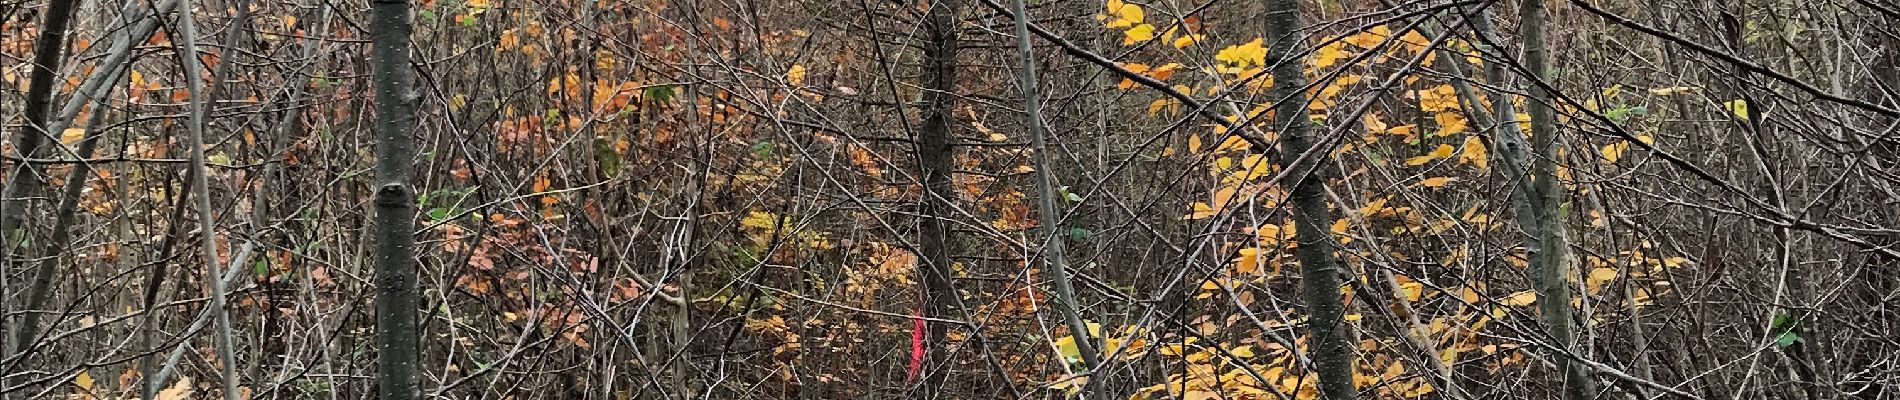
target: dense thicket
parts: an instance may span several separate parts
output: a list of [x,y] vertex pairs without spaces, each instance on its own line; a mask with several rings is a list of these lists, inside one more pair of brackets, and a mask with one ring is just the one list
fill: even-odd
[[1677,398],[1900,399],[1900,49],[1900,5],[1870,0],[1347,0],[936,0],[932,1],[570,0],[0,0],[0,156],[6,176],[0,204],[0,396],[10,399],[201,398],[961,398],[1302,399]]

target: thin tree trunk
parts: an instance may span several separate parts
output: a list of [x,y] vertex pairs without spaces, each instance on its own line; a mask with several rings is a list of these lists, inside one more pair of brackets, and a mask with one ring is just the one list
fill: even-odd
[[[1065,245],[1059,226],[1062,220],[1063,212],[1058,204],[1048,159],[1047,134],[1041,112],[1035,59],[1030,37],[1025,0],[1012,0],[1012,9],[1017,47],[1022,64],[1019,81],[1021,87],[1026,118],[1025,125],[1031,137],[1038,203],[1039,224],[1044,238],[1042,251],[1046,266],[1052,274],[1056,297],[1055,306],[1069,327],[1084,366],[1092,375],[1100,364],[1096,343],[1082,317],[1064,257]],[[1082,398],[1096,398],[1102,382],[1091,377],[1085,387]]]
[[199,220],[202,250],[207,270],[209,302],[207,306],[212,312],[216,330],[215,341],[220,364],[220,372],[225,400],[239,400],[233,328],[229,318],[225,296],[227,291],[219,263],[216,222],[209,191],[208,177],[209,171],[204,150],[206,143],[204,130],[212,99],[199,78],[202,70],[201,58],[197,54],[195,23],[189,3],[179,10],[180,61],[182,65],[190,104],[189,139],[187,143],[191,167],[194,171],[190,189],[196,197],[197,216]]
[[[1519,9],[1524,47],[1523,64],[1530,74],[1528,86],[1529,98],[1527,104],[1531,125],[1531,147],[1532,155],[1528,181],[1530,188],[1528,203],[1533,207],[1528,220],[1520,220],[1520,225],[1535,226],[1534,230],[1526,229],[1537,238],[1526,245],[1537,303],[1546,329],[1563,351],[1572,352],[1578,348],[1572,326],[1571,290],[1567,278],[1567,241],[1565,235],[1564,216],[1559,211],[1564,196],[1556,172],[1558,132],[1549,87],[1555,84],[1551,81],[1547,58],[1549,51],[1545,39],[1545,0],[1523,0]],[[1560,357],[1557,364],[1563,383],[1564,399],[1575,400],[1591,398],[1594,393],[1586,367],[1567,357]]]
[[[55,213],[55,223],[45,244],[45,250],[32,274],[34,278],[27,290],[27,304],[24,310],[36,310],[44,306],[51,293],[51,285],[59,259],[70,248],[71,230],[81,192],[92,169],[88,163],[76,163],[60,191],[60,201]],[[88,130],[73,152],[78,159],[90,158],[102,136],[96,129],[103,119],[104,111],[96,108],[86,124]],[[24,315],[16,340],[22,353],[30,352],[37,337],[38,324],[41,313],[29,312]]]
[[[54,135],[49,116],[55,84],[63,62],[67,29],[79,0],[53,0],[47,6],[40,33],[35,42],[35,53],[25,103],[26,129],[14,137],[15,149],[22,158],[40,158],[42,144]],[[38,191],[42,179],[38,167],[30,163],[23,163],[9,177],[4,198],[0,198],[0,206],[4,206],[4,213],[0,215],[0,232],[7,238],[5,246],[10,251],[20,238],[16,232],[21,226],[25,217],[25,197]]]
[[[1299,55],[1304,54],[1303,41],[1294,28],[1299,27],[1298,0],[1265,0],[1265,39],[1270,42],[1266,60],[1271,65],[1274,82],[1272,98],[1281,101],[1274,111],[1274,122],[1283,134],[1279,160],[1289,173],[1291,215],[1298,227],[1296,256],[1300,263],[1301,282],[1300,288],[1309,319],[1308,352],[1318,376],[1320,389],[1325,399],[1336,400],[1352,399],[1356,394],[1352,373],[1353,357],[1349,327],[1344,321],[1340,274],[1334,252],[1337,246],[1327,228],[1336,219],[1324,198],[1331,148],[1317,147],[1323,143],[1315,134],[1306,110],[1309,101],[1303,91],[1307,83]],[[1316,152],[1306,164],[1289,165],[1309,151]]]
[[377,186],[373,199],[373,233],[376,297],[375,301],[378,363],[376,379],[380,400],[411,400],[420,397],[419,367],[418,268],[415,258],[415,189],[408,183],[413,174],[415,107],[418,95],[412,86],[409,49],[411,31],[410,2],[406,0],[371,0],[372,80],[375,88],[377,113],[375,151],[377,162],[375,177]]
[[[915,150],[923,185],[920,232],[920,263],[918,272],[924,285],[920,314],[926,318],[948,316],[955,308],[955,294],[951,280],[951,246],[949,220],[956,194],[951,184],[954,152],[950,124],[955,96],[959,0],[939,0],[932,3],[926,15],[923,69],[923,119]],[[944,352],[948,326],[942,323],[928,324],[921,374],[923,380],[917,398],[936,398],[946,380],[945,367],[950,356]]]
[[[40,33],[35,42],[35,51],[25,103],[26,126],[24,130],[15,134],[14,143],[19,156],[24,159],[39,158],[41,145],[51,134],[48,115],[55,82],[63,61],[66,32],[78,0],[53,0],[46,7]],[[25,236],[19,231],[26,214],[27,196],[39,192],[40,176],[38,167],[28,162],[20,162],[13,170],[4,189],[0,191],[0,250],[1,275],[11,274],[15,248]],[[29,304],[20,324],[6,324],[14,331],[5,336],[6,343],[0,349],[0,360],[9,357],[29,344],[27,339],[37,327],[38,313]],[[0,303],[12,297],[8,294],[15,288],[0,286]],[[50,277],[42,278],[29,278],[37,287],[39,281],[50,281]],[[26,288],[33,297],[45,291]],[[0,314],[0,322],[5,322],[4,314]]]

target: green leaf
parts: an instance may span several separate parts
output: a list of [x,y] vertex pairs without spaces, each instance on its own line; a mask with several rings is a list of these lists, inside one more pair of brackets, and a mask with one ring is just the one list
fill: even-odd
[[434,221],[443,221],[450,213],[448,208],[441,208],[439,207],[428,210],[427,215]]
[[1785,332],[1777,336],[1775,340],[1775,344],[1780,347],[1786,347],[1798,342],[1802,341],[1802,337],[1798,334],[1792,331]]
[[1801,315],[1796,311],[1785,311],[1775,315],[1771,322],[1770,331],[1778,333],[1783,332],[1793,332],[1798,326]]
[[264,258],[258,258],[253,264],[253,269],[257,276],[262,277],[268,276],[269,271],[268,264]]
[[1608,118],[1616,122],[1624,122],[1630,114],[1630,108],[1624,107],[1620,107],[1607,111],[1604,115]]
[[773,154],[773,150],[775,146],[771,141],[761,141],[751,146],[751,152],[754,157],[759,158],[770,158]]
[[621,161],[618,154],[614,150],[612,145],[607,137],[596,137],[593,144],[595,151],[597,161],[607,177],[611,178],[618,174],[621,166]]
[[1062,194],[1066,200],[1073,203],[1083,201],[1082,197],[1070,191],[1068,186],[1064,186],[1059,189]]
[[423,10],[418,13],[419,17],[432,22],[438,18],[437,14],[431,10]]
[[668,102],[674,97],[674,85],[660,85],[651,87],[646,90],[646,97],[654,101],[663,103]]
[[1088,229],[1080,227],[1074,227],[1069,230],[1069,235],[1073,241],[1084,242],[1091,240],[1095,233]]

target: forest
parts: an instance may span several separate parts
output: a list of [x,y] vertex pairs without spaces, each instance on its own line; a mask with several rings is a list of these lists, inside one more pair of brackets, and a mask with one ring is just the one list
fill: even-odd
[[0,0],[0,400],[369,399],[1124,399],[1135,400],[1560,399],[1900,400],[1900,2],[1879,0]]

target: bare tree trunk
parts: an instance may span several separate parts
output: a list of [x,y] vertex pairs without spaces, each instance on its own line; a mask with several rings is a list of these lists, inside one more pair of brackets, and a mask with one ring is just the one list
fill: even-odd
[[[1304,54],[1302,35],[1295,30],[1299,25],[1298,0],[1265,0],[1265,38],[1270,44],[1265,61],[1271,66],[1274,82],[1271,97],[1280,102],[1274,111],[1274,123],[1282,134],[1280,162],[1288,172],[1292,217],[1299,228],[1295,233],[1298,244],[1296,255],[1300,263],[1300,289],[1309,317],[1308,353],[1319,378],[1320,391],[1327,400],[1352,399],[1356,394],[1352,373],[1353,357],[1349,328],[1344,319],[1340,274],[1334,252],[1337,246],[1330,231],[1323,228],[1331,225],[1336,218],[1326,202],[1324,185],[1329,174],[1330,147],[1320,147],[1324,142],[1316,136],[1306,110],[1309,101],[1303,91],[1307,81],[1299,55]],[[1292,165],[1308,152],[1316,152],[1304,163]]]
[[[1059,194],[1055,193],[1047,146],[1047,131],[1042,117],[1034,52],[1031,43],[1025,0],[1012,0],[1016,43],[1022,64],[1018,82],[1021,87],[1026,118],[1025,125],[1031,136],[1038,202],[1039,223],[1044,239],[1042,251],[1046,267],[1051,271],[1056,297],[1055,306],[1068,326],[1084,365],[1091,374],[1096,372],[1100,362],[1096,343],[1082,317],[1064,255],[1065,245],[1059,225],[1062,221],[1063,212],[1057,202]],[[1082,398],[1095,398],[1101,387],[1101,381],[1091,378],[1085,388]]]
[[408,183],[413,175],[415,108],[418,95],[412,86],[409,49],[411,32],[410,3],[406,0],[371,0],[371,30],[373,75],[377,110],[375,151],[377,159],[375,178],[378,187],[373,198],[373,230],[376,297],[375,301],[378,365],[376,379],[380,400],[410,400],[420,397],[419,367],[418,274],[415,256],[415,189]]
[[219,360],[224,399],[239,400],[233,328],[230,321],[225,297],[227,290],[219,264],[216,223],[209,191],[208,177],[209,171],[204,150],[206,144],[204,130],[212,99],[199,78],[202,68],[201,59],[197,54],[195,23],[188,1],[180,10],[179,33],[179,55],[190,101],[189,139],[187,143],[191,167],[194,171],[190,189],[196,197],[197,216],[199,220],[202,250],[206,266],[209,301],[207,307],[212,313],[216,331],[215,341]]
[[[923,69],[923,121],[918,135],[915,150],[923,185],[920,232],[920,263],[918,272],[924,285],[920,314],[924,318],[947,316],[955,309],[956,296],[951,281],[952,264],[949,220],[952,216],[952,200],[956,195],[951,182],[954,152],[950,123],[955,98],[959,0],[939,0],[932,3],[926,15]],[[942,323],[928,324],[921,374],[923,380],[916,398],[936,398],[944,383],[949,355],[944,352],[948,326]]]
[[[1560,211],[1564,196],[1556,173],[1558,128],[1555,120],[1550,87],[1555,85],[1550,79],[1545,31],[1544,0],[1525,0],[1520,4],[1521,33],[1524,45],[1523,65],[1530,73],[1528,109],[1531,125],[1531,150],[1528,203],[1533,207],[1529,219],[1520,221],[1521,225],[1536,227],[1526,231],[1537,238],[1526,243],[1534,289],[1545,328],[1563,352],[1574,352],[1578,348],[1572,327],[1571,288],[1566,278],[1568,269],[1564,217]],[[1569,357],[1559,357],[1558,368],[1563,379],[1563,393],[1567,400],[1589,399],[1594,395],[1587,368]]]
[[[40,148],[47,138],[53,137],[49,116],[54,87],[63,61],[66,35],[77,0],[54,0],[47,5],[45,17],[41,23],[41,31],[35,42],[35,52],[26,99],[26,130],[18,133],[14,138],[16,150],[22,158],[38,158],[42,152]],[[8,237],[6,247],[10,251],[19,239],[15,231],[20,228],[25,217],[25,197],[37,191],[42,178],[37,166],[23,162],[8,179],[4,198],[0,198],[0,206],[4,206],[4,213],[0,215],[0,233]]]
[[[51,134],[48,115],[54,87],[63,59],[66,34],[77,0],[52,0],[45,9],[45,17],[41,23],[41,31],[35,42],[35,51],[25,103],[26,130],[16,133],[14,139],[15,148],[22,159],[39,158],[41,145]],[[39,191],[41,177],[37,166],[23,160],[12,172],[4,189],[0,191],[0,250],[0,265],[5,265],[0,274],[11,274],[15,248],[26,235],[19,232],[26,214],[27,202],[26,197]],[[13,332],[5,336],[6,343],[0,351],[0,359],[12,356],[29,342],[28,338],[37,327],[39,314],[28,304],[20,324],[7,324]],[[0,301],[6,301],[14,288],[0,286]],[[50,276],[28,278],[37,287],[40,281],[50,281]],[[27,289],[31,298],[46,290]],[[0,314],[0,322],[5,322],[4,314]]]

